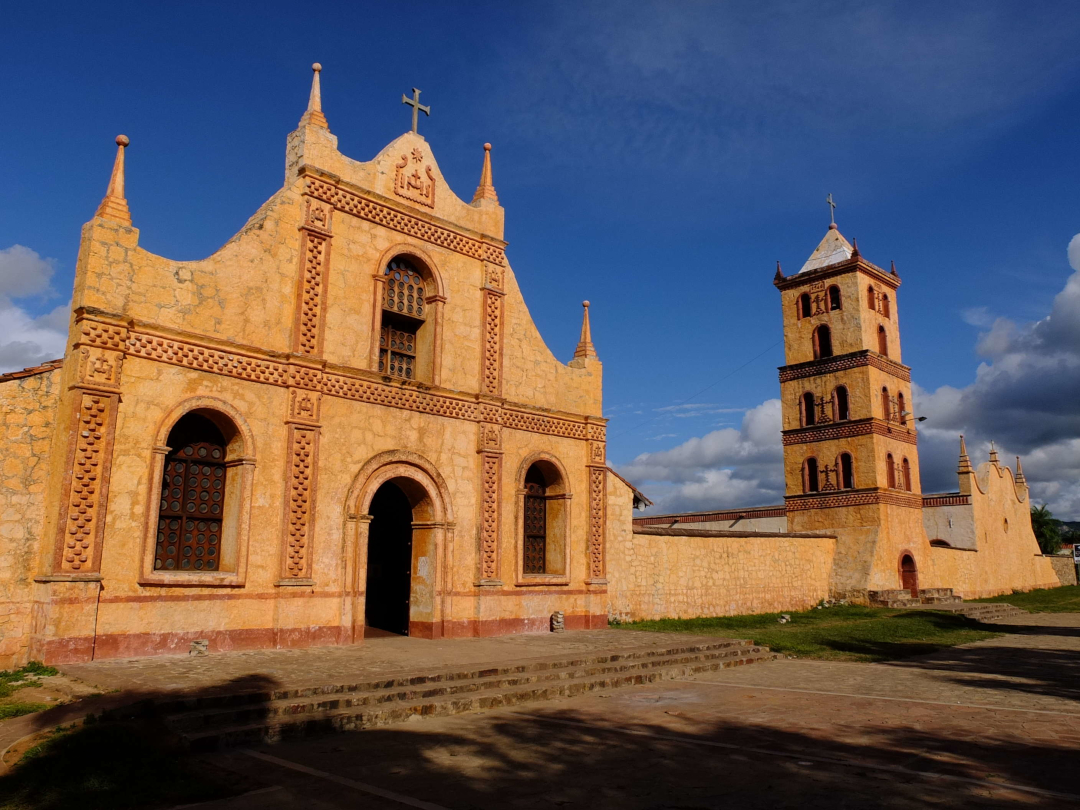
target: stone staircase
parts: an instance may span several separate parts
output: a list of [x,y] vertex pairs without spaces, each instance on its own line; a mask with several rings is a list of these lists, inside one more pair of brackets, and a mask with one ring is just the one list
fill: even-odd
[[1025,615],[1029,613],[1008,603],[964,603],[955,610],[967,617],[982,622],[991,622]]
[[905,608],[920,607],[930,605],[938,606],[957,605],[962,603],[962,599],[954,594],[951,588],[929,588],[920,590],[917,598],[912,596],[910,591],[906,589],[869,591],[868,595],[871,606],[894,608]]
[[779,656],[746,640],[719,639],[704,641],[699,637],[691,643],[511,662],[487,668],[458,668],[425,674],[403,673],[373,680],[316,687],[209,695],[160,701],[155,706],[168,726],[197,750],[211,750],[220,746],[273,742],[314,733],[357,730],[404,721],[416,716],[441,716],[509,706],[682,677],[743,665],[773,660]]

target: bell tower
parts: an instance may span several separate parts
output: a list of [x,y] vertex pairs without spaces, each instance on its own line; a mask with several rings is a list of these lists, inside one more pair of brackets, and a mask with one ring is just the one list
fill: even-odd
[[779,369],[782,399],[786,502],[789,531],[831,531],[839,536],[831,587],[834,595],[859,597],[863,591],[895,588],[901,564],[930,565],[929,546],[922,524],[922,502],[909,368],[901,363],[897,293],[900,282],[894,267],[889,272],[862,258],[856,244],[849,243],[834,224],[797,274],[785,277],[778,264],[774,281],[782,300],[786,364]]

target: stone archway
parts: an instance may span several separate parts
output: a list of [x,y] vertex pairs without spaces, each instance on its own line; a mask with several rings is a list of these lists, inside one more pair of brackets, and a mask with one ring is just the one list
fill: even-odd
[[[355,642],[364,637],[367,610],[369,549],[373,524],[381,515],[390,534],[397,532],[397,543],[408,541],[411,545],[411,559],[407,560],[409,576],[406,617],[394,632],[406,630],[408,635],[426,638],[442,637],[449,550],[452,546],[454,522],[449,492],[444,479],[432,463],[420,455],[406,451],[389,451],[370,459],[355,477],[346,500],[345,533],[349,546],[343,562],[345,567],[342,618],[346,633]],[[381,599],[403,599],[399,592],[376,594]],[[377,535],[375,539],[380,543],[395,539]],[[407,538],[403,531],[404,522],[410,527]],[[399,560],[395,570],[406,565]],[[387,557],[375,556],[386,564]]]

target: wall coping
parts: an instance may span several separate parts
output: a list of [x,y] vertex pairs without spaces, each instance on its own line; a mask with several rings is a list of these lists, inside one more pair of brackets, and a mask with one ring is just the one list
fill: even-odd
[[768,538],[816,538],[837,539],[837,535],[824,532],[770,532],[748,531],[694,529],[689,528],[645,526],[634,526],[633,533],[643,535],[667,536],[731,538],[761,539]]

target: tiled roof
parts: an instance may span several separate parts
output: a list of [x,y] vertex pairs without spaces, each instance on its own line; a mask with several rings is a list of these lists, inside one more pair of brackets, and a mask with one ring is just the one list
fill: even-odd
[[37,366],[26,368],[20,371],[16,371],[0,374],[0,383],[32,376],[52,371],[61,367],[63,363],[63,359],[56,359]]

